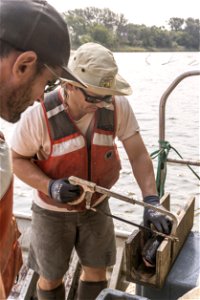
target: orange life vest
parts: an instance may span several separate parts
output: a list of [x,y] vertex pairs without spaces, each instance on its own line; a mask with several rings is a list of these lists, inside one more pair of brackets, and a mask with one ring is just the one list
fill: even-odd
[[11,180],[9,188],[0,201],[0,299],[6,299],[10,292],[15,279],[21,267],[22,263],[22,255],[20,246],[18,240],[20,234],[18,230],[15,218],[12,214],[13,204],[13,180]]
[[[58,179],[71,176],[76,176],[80,178],[94,182],[99,185],[109,189],[113,186],[118,179],[121,166],[116,144],[114,143],[116,118],[115,110],[109,110],[105,108],[98,109],[95,114],[95,122],[91,138],[90,145],[87,145],[87,141],[75,124],[70,116],[65,110],[62,102],[62,98],[58,91],[54,91],[49,93],[42,104],[51,142],[51,152],[47,160],[38,160],[36,163],[44,173],[53,179]],[[67,210],[76,210],[78,211],[85,210],[85,200],[77,205],[72,205],[59,203],[42,193],[38,192],[41,199],[47,203],[55,206],[67,208]],[[92,205],[98,201],[99,194],[92,197]]]

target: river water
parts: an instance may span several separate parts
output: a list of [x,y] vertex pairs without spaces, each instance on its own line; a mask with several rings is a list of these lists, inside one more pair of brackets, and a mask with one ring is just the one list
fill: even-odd
[[[119,69],[120,74],[132,85],[133,91],[133,95],[128,97],[132,107],[135,113],[140,126],[142,135],[147,148],[150,153],[158,149],[159,129],[159,104],[161,96],[174,79],[184,72],[200,69],[200,54],[196,52],[194,53],[168,53],[114,53]],[[166,106],[166,122],[165,139],[182,155],[185,160],[199,160],[199,111],[200,89],[200,76],[192,76],[183,80],[169,97]],[[195,205],[195,214],[193,230],[200,230],[199,224],[200,208],[199,204],[200,186],[200,182],[188,168],[187,166],[168,163],[165,191],[171,195],[171,211],[175,213],[193,196],[196,198]],[[120,178],[113,190],[127,196],[132,196],[137,199],[142,201],[140,191],[133,177],[127,156],[121,144],[118,142],[119,150],[123,167]],[[32,192],[31,188],[15,177],[14,206],[14,211],[31,214],[31,210]],[[113,214],[133,222],[141,223],[143,210],[140,206],[128,204],[117,199],[111,198],[110,203]],[[14,126],[2,120],[1,121],[1,127],[9,142]],[[132,231],[136,228],[116,220],[115,224],[118,229]],[[180,159],[171,149],[169,158]],[[157,169],[157,159],[153,160],[155,174]],[[199,167],[192,168],[199,174]]]

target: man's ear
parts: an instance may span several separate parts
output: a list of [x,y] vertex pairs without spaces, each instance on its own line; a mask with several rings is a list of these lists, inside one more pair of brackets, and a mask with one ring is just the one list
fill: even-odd
[[33,75],[35,70],[35,64],[37,60],[37,55],[35,52],[31,51],[27,51],[20,54],[15,61],[13,67],[13,74],[20,79],[21,79],[25,77]]

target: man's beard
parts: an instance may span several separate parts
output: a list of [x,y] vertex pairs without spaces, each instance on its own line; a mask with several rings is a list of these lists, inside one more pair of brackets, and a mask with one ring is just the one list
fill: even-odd
[[33,104],[32,93],[32,86],[35,79],[35,76],[29,80],[26,84],[14,89],[12,89],[12,85],[9,89],[9,87],[5,87],[1,88],[2,99],[4,99],[5,100],[3,104],[1,103],[2,106],[7,106],[2,108],[1,109],[1,117],[5,119],[7,121],[13,123],[17,122],[20,118],[21,113],[25,110],[28,106]]

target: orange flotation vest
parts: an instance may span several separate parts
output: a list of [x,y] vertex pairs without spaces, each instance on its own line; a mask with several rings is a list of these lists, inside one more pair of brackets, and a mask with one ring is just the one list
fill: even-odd
[[[95,114],[95,122],[91,138],[90,145],[87,145],[87,141],[64,108],[61,96],[58,91],[54,91],[49,93],[42,104],[51,142],[51,152],[47,160],[39,160],[35,162],[43,172],[53,179],[58,179],[71,176],[76,176],[80,178],[94,182],[99,185],[109,189],[115,184],[119,177],[119,173],[121,166],[116,144],[115,143],[115,131],[116,118],[115,109],[111,110],[104,108],[98,109]],[[59,203],[47,196],[41,192],[38,192],[40,198],[47,203],[58,207],[62,207],[68,210],[76,210],[78,211],[85,210],[85,200],[77,205],[72,205]],[[92,206],[99,200],[99,194],[96,193],[92,198]]]
[[20,234],[18,230],[15,218],[12,214],[13,204],[13,179],[12,177],[9,187],[3,196],[0,200],[0,299],[7,299],[15,280],[18,273],[22,265],[22,255],[20,246],[18,240]]

